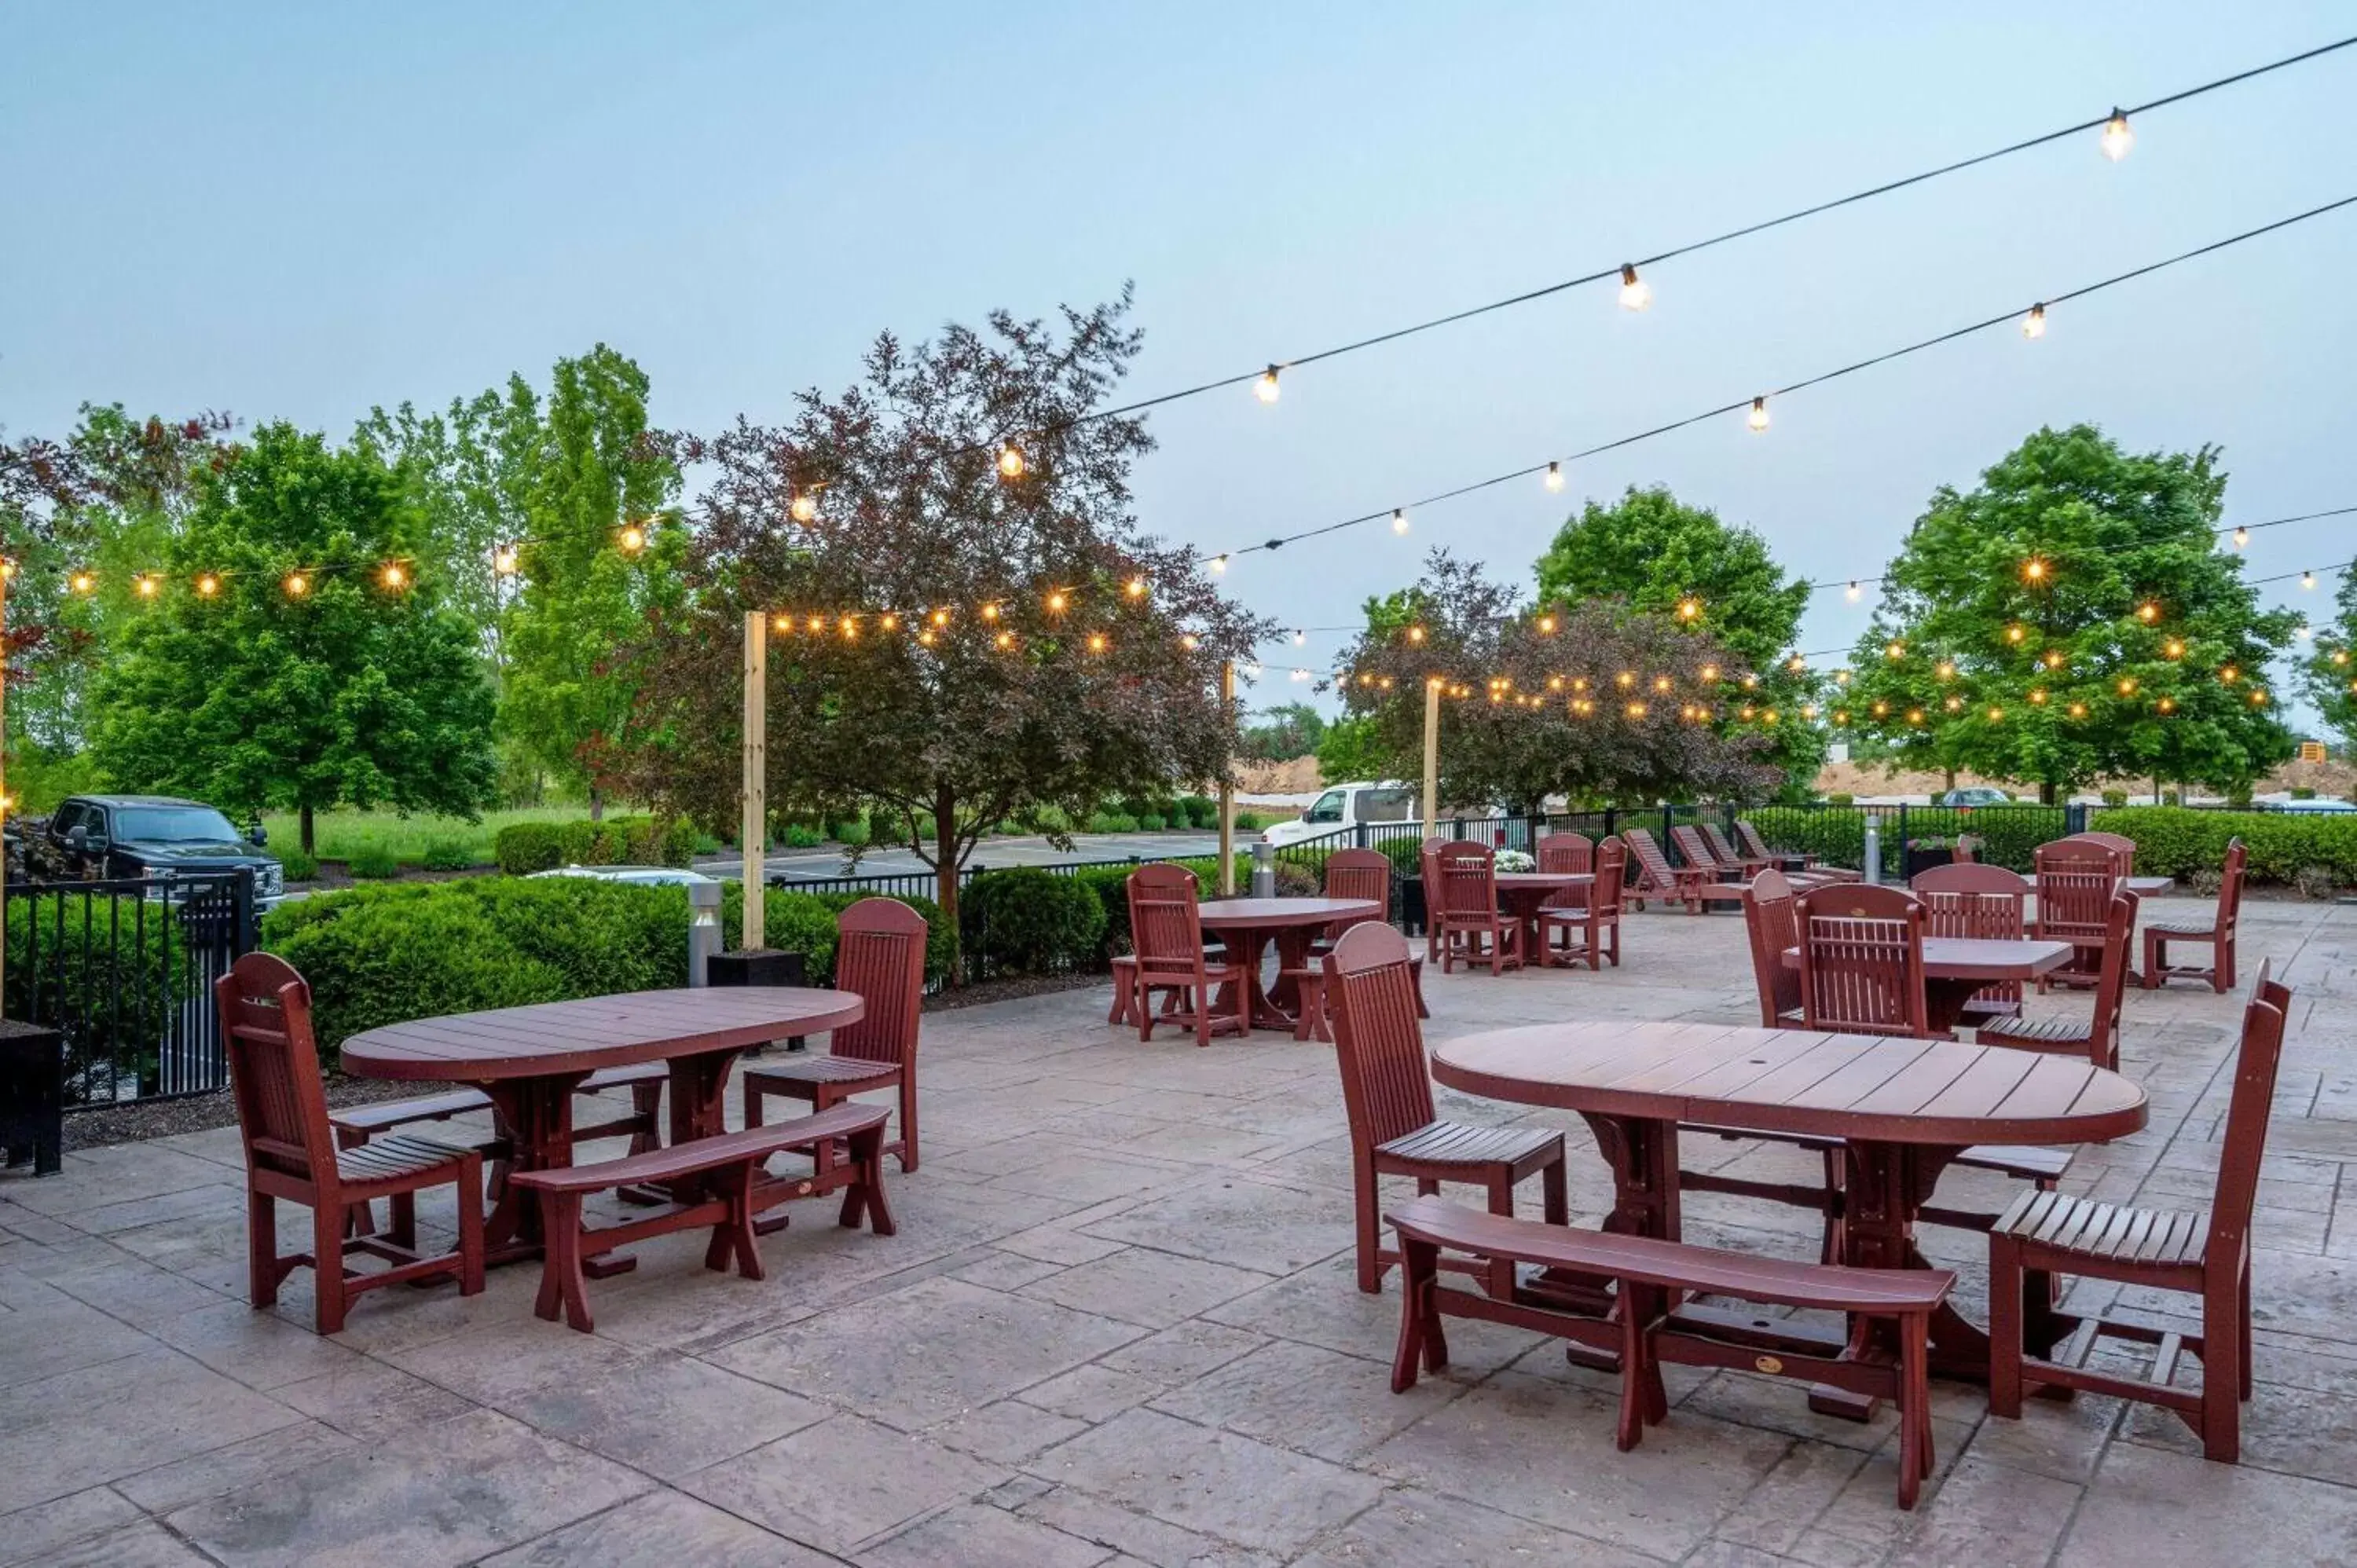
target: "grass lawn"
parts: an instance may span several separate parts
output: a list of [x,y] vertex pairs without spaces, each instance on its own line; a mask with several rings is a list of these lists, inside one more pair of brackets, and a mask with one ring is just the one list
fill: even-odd
[[[404,817],[389,811],[336,810],[315,818],[316,856],[324,859],[346,860],[364,845],[388,848],[398,861],[413,865],[421,859],[427,843],[464,843],[473,864],[493,864],[493,837],[500,828],[518,822],[570,821],[587,817],[587,806],[573,804],[488,811],[474,823],[460,818],[414,814]],[[294,812],[270,812],[263,817],[270,851],[284,854],[300,847],[299,821]]]

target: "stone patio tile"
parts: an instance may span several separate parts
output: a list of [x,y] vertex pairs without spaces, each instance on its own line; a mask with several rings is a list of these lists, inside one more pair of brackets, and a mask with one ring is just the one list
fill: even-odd
[[2025,1399],[2019,1419],[1982,1419],[1969,1446],[1972,1458],[2081,1485],[2093,1476],[2119,1423],[2124,1402],[2082,1391],[2067,1402],[2035,1398]]
[[602,1568],[815,1568],[836,1561],[679,1492],[661,1488],[484,1560],[480,1568],[575,1568],[576,1564]]
[[549,1385],[508,1405],[509,1412],[547,1434],[670,1481],[816,1423],[831,1413],[825,1407],[693,1359],[661,1357],[613,1369],[600,1376]]
[[1272,1283],[1267,1273],[1135,1246],[1098,1260],[1080,1264],[1022,1288],[1020,1294],[1153,1328],[1167,1327]]
[[[152,1328],[188,1312],[217,1305],[231,1298],[203,1283],[116,1250],[99,1264],[54,1276],[50,1283],[61,1291],[138,1327]],[[238,1255],[237,1271],[242,1288],[245,1266],[242,1251]]]
[[1071,1266],[1122,1251],[1125,1243],[1088,1236],[1063,1226],[1043,1226],[1023,1230],[1000,1239],[995,1245],[1021,1256]]
[[204,1568],[209,1560],[173,1536],[166,1528],[151,1520],[70,1545],[26,1562],[39,1568]]
[[350,1449],[356,1440],[317,1421],[304,1421],[128,1476],[115,1481],[113,1487],[147,1513],[160,1515],[213,1497],[240,1489],[285,1471],[298,1469]]
[[1445,1378],[1425,1378],[1405,1394],[1391,1392],[1387,1369],[1369,1361],[1292,1341],[1279,1341],[1156,1399],[1153,1409],[1344,1464],[1351,1463],[1464,1391],[1464,1385]]
[[1253,1550],[1286,1554],[1301,1552],[1319,1534],[1368,1507],[1381,1494],[1381,1484],[1369,1477],[1230,1433],[1214,1432],[1151,1411],[1133,1410],[1029,1462],[1030,1472],[1060,1486],[1075,1487],[1188,1530],[1211,1534]]
[[2229,1466],[2131,1443],[2114,1445],[2086,1494],[2055,1561],[2056,1568],[2152,1568],[2156,1564],[2342,1564],[2357,1559],[2357,1495],[2345,1488],[2243,1466]]
[[1043,1494],[1022,1504],[1017,1511],[1024,1517],[1038,1520],[1068,1533],[1116,1550],[1121,1554],[1112,1561],[1119,1564],[1147,1563],[1156,1568],[1273,1568],[1278,1560],[1269,1554],[1243,1548],[1114,1504],[1069,1487],[1047,1487]]
[[0,1316],[0,1390],[17,1383],[43,1380],[153,1349],[156,1342],[148,1336],[75,1297],[48,1286],[36,1284],[25,1296],[31,1304]]
[[1016,1400],[1004,1400],[963,1413],[925,1430],[925,1437],[996,1465],[1015,1465],[1085,1430],[1088,1423]]
[[989,1289],[1012,1292],[1061,1272],[1065,1265],[1026,1257],[994,1248],[969,1262],[949,1271],[952,1277]]
[[[1356,1289],[1354,1261],[1347,1255],[1209,1310],[1204,1316],[1213,1321],[1377,1361],[1388,1367],[1395,1348],[1400,1307],[1398,1270],[1390,1272],[1383,1293],[1370,1295]],[[1508,1364],[1543,1342],[1542,1336],[1514,1327],[1476,1320],[1451,1320],[1447,1326],[1451,1376],[1476,1376]]]
[[1149,1380],[1097,1364],[1082,1366],[1026,1390],[1018,1397],[1025,1402],[1088,1423],[1100,1423],[1154,1396],[1162,1386]]
[[[1787,1548],[1789,1554],[1822,1568],[1860,1568],[1867,1563],[1879,1563],[1919,1529],[1919,1515],[1900,1511],[1895,1507],[1899,1442],[1895,1432],[1862,1463],[1815,1521]],[[1958,1466],[1973,1432],[1971,1423],[1944,1419],[1935,1412],[1933,1416],[1935,1455],[1933,1474],[1923,1482],[1922,1498],[1935,1498],[1948,1475]],[[2028,1477],[2029,1484],[2039,1484],[2043,1478]],[[1929,1506],[1919,1500],[1919,1512]]]
[[974,1497],[1005,1480],[1008,1472],[920,1438],[911,1437],[855,1416],[842,1414],[684,1478],[682,1489],[821,1551],[844,1554],[922,1515]]
[[168,1319],[155,1327],[156,1337],[209,1367],[248,1386],[267,1391],[290,1382],[356,1366],[364,1359],[348,1347],[240,1301],[227,1301]]
[[399,1563],[405,1568],[432,1568],[466,1563],[539,1536],[647,1489],[652,1483],[627,1469],[549,1439],[495,1412],[477,1411],[445,1423],[416,1428],[303,1469],[283,1472],[244,1489],[175,1513],[167,1520],[174,1530],[232,1568],[337,1568]]
[[68,1153],[61,1173],[37,1180],[10,1182],[6,1200],[39,1215],[68,1216],[134,1196],[154,1196],[221,1184],[223,1172],[218,1164],[146,1142],[134,1142]]
[[580,1335],[561,1323],[544,1322],[526,1311],[517,1318],[382,1355],[382,1360],[482,1405],[503,1406],[554,1382],[577,1383],[601,1377],[642,1359],[651,1353],[597,1335]]
[[969,1503],[937,1514],[857,1554],[856,1561],[865,1568],[930,1568],[952,1563],[960,1568],[1094,1568],[1113,1554],[1105,1547],[995,1507]]
[[1657,1556],[1675,1557],[1694,1548],[1781,1458],[1790,1439],[1680,1412],[1663,1426],[1649,1428],[1641,1447],[1623,1455],[1614,1448],[1617,1401],[1594,1390],[1507,1371],[1469,1391],[1377,1449],[1366,1463],[1377,1473]]
[[95,1536],[114,1532],[141,1520],[140,1510],[111,1487],[99,1487],[0,1516],[0,1568],[15,1568]]
[[1919,1506],[1914,1517],[1905,1523],[1900,1548],[1887,1560],[1891,1568],[1939,1568],[1968,1561],[1977,1568],[2039,1568],[2049,1562],[2080,1500],[2081,1488],[2076,1485],[1994,1464],[1968,1453]]
[[1351,1246],[1353,1235],[1349,1200],[1331,1190],[1295,1188],[1241,1179],[1198,1182],[1182,1191],[1139,1205],[1122,1215],[1085,1227],[1090,1234],[1273,1274],[1290,1274]]
[[1270,1342],[1265,1336],[1200,1319],[1189,1319],[1100,1357],[1101,1365],[1139,1375],[1168,1386],[1181,1383],[1208,1372]]
[[[2357,1488],[2357,1401],[2347,1387],[2331,1393],[2261,1381],[2241,1411],[2241,1464]],[[2147,1404],[2131,1407],[2122,1434],[2128,1441],[2195,1456],[2202,1452],[2200,1438],[2176,1413]],[[2357,1507],[2357,1492],[2352,1492],[2352,1507]]]
[[996,1177],[989,1185],[991,1188],[1067,1201],[1077,1207],[1157,1189],[1200,1177],[1182,1165],[1144,1163],[1101,1153],[1067,1152],[1042,1164]]
[[20,1509],[302,1421],[298,1413],[157,1345],[138,1354],[0,1390],[0,1433],[5,1433],[12,1459],[0,1466],[0,1510]]
[[[1776,1554],[1794,1553],[1813,1538],[1819,1544],[1829,1539],[1813,1527],[1819,1515],[1838,1498],[1867,1462],[1867,1454],[1857,1448],[1805,1440],[1793,1444],[1767,1476],[1715,1528],[1713,1541],[1727,1546]],[[1833,1561],[1843,1562],[1847,1554],[1834,1553]]]
[[458,1394],[382,1363],[361,1357],[346,1367],[272,1390],[274,1399],[350,1435],[372,1442],[404,1429],[447,1419],[472,1408],[470,1402]]
[[1578,1564],[1582,1568],[1648,1568],[1658,1560],[1564,1532],[1485,1507],[1434,1493],[1405,1487],[1388,1492],[1377,1505],[1353,1519],[1294,1563],[1294,1568],[1373,1568],[1380,1564]]
[[845,1307],[726,1348],[710,1358],[716,1364],[780,1388],[828,1401],[877,1421],[912,1431],[1018,1391],[1140,1336],[1140,1329],[1101,1317],[936,1277],[888,1295]]
[[243,1219],[245,1199],[242,1187],[219,1179],[225,1173],[216,1170],[214,1184],[107,1203],[73,1212],[70,1222],[90,1234],[107,1236],[158,1224],[185,1225],[199,1219],[212,1219],[227,1215]]

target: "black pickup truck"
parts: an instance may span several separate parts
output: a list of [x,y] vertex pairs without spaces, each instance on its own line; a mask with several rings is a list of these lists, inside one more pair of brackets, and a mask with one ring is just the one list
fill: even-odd
[[198,802],[168,797],[129,795],[84,795],[67,798],[46,821],[22,824],[24,867],[33,881],[159,878],[252,868],[257,904],[267,908],[285,895],[281,864],[263,851],[264,835],[258,825],[241,835],[219,810]]

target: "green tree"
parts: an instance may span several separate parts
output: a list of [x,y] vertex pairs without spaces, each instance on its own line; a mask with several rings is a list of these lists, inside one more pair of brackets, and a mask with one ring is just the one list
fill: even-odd
[[1248,723],[1243,730],[1238,754],[1247,760],[1280,762],[1316,753],[1326,730],[1326,719],[1311,705],[1298,702],[1275,705],[1262,711],[1257,723]]
[[2336,616],[2325,625],[2316,628],[2316,649],[2301,669],[2305,694],[2346,744],[2357,746],[2357,568],[2343,571],[2335,597]]
[[1749,693],[1754,707],[1796,716],[1767,738],[1766,759],[1786,774],[1788,791],[1808,792],[1824,760],[1827,738],[1818,725],[1796,717],[1820,702],[1821,678],[1792,661],[1811,591],[1806,582],[1786,574],[1756,531],[1724,524],[1714,511],[1680,502],[1666,488],[1631,489],[1610,507],[1589,501],[1579,515],[1566,521],[1535,567],[1540,604],[1566,607],[1594,599],[1619,598],[1635,609],[1707,635],[1755,682]]
[[2262,609],[2236,556],[2216,547],[2225,479],[2213,452],[2129,455],[2091,425],[2036,432],[1963,493],[1942,487],[1886,571],[1882,605],[1853,656],[1855,680],[1836,703],[1835,721],[1871,727],[1891,744],[1896,759],[2038,783],[2042,800],[2100,778],[2134,776],[2243,788],[2292,751],[2265,677],[2268,661],[2291,640],[2296,616]]
[[[188,793],[232,810],[296,809],[303,850],[315,850],[314,812],[343,803],[471,815],[486,801],[491,782],[491,701],[466,621],[444,606],[437,575],[416,561],[419,519],[404,502],[398,478],[367,447],[330,448],[322,436],[277,423],[256,431],[252,445],[202,477],[185,526],[165,547],[173,575],[128,623],[92,691],[94,757],[118,787]],[[201,593],[200,574],[213,576],[213,593]]]
[[[632,678],[616,663],[616,650],[644,631],[651,615],[675,596],[685,545],[683,532],[658,516],[676,491],[679,472],[666,444],[646,425],[647,377],[631,360],[601,344],[586,356],[558,361],[546,409],[542,450],[528,477],[529,542],[521,549],[521,586],[507,614],[500,725],[556,777],[587,791],[592,819],[602,816],[605,777],[619,762],[613,749],[630,712]],[[527,402],[511,385],[506,417],[520,424],[528,417]]]
[[1377,721],[1370,715],[1347,716],[1328,724],[1316,750],[1321,784],[1330,786],[1359,780],[1379,780],[1389,759],[1382,745]]

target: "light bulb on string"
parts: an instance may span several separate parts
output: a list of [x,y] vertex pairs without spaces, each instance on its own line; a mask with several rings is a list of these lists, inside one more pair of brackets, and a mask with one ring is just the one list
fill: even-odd
[[2021,570],[2025,581],[2033,584],[2043,583],[2048,576],[2050,569],[2048,563],[2041,558],[2033,556],[2024,561]]
[[2134,145],[2134,136],[2126,113],[2115,107],[2103,126],[2100,137],[2100,146],[2104,156],[2116,163],[2126,156]]
[[1846,687],[1849,684],[1852,677],[1850,670],[1845,669],[1837,670],[1835,673],[1835,681],[1837,685]]
[[1136,599],[1144,597],[1149,589],[1145,578],[1141,576],[1133,576],[1125,585],[1125,592],[1130,598]]
[[2117,693],[2123,698],[2133,696],[2137,689],[2137,682],[2133,677],[2120,679],[2116,685]]
[[1410,523],[1404,509],[1394,509],[1392,515],[1391,525],[1395,535],[1404,535],[1410,532]]
[[1406,628],[1406,640],[1411,644],[1422,644],[1426,639],[1426,629],[1420,625],[1413,625]]
[[1857,602],[1861,596],[1861,586],[1857,581],[1853,580],[1848,583],[1846,593],[1846,598],[1851,602]]
[[2251,538],[2247,527],[2237,526],[2233,534],[2233,542],[2235,549],[2239,551],[2246,548]]
[[1962,697],[1952,693],[1944,699],[1943,705],[1946,711],[1953,713],[1961,711],[1964,705],[1964,701]]
[[2043,337],[2046,330],[2046,308],[2043,303],[2034,304],[2022,321],[2021,331],[2025,338],[2034,340]]
[[1652,295],[1650,285],[1641,279],[1633,264],[1624,263],[1620,270],[1621,284],[1619,292],[1619,302],[1622,308],[1641,312],[1648,308],[1652,302]]
[[2186,650],[2186,645],[2181,639],[2172,639],[2164,645],[2164,656],[2171,660],[2182,658]]
[[1046,607],[1050,613],[1060,614],[1067,608],[1068,599],[1066,594],[1060,590],[1050,592],[1046,600]]
[[2316,575],[2312,571],[2304,571],[2301,579],[2300,585],[2303,590],[2313,590],[2317,584]]
[[1566,480],[1559,461],[1550,461],[1545,471],[1543,482],[1545,489],[1551,492],[1560,492],[1565,487]]
[[2157,602],[2147,601],[2139,606],[2136,613],[2138,619],[2147,625],[2152,625],[2158,621],[2162,612]]
[[1109,645],[1107,636],[1102,632],[1093,632],[1088,637],[1087,644],[1089,651],[1092,653],[1103,653]]
[[492,558],[492,569],[497,575],[512,575],[519,570],[519,549],[514,544],[503,544],[495,547]]
[[2313,638],[2313,629],[2309,624],[2303,622],[2295,628],[2295,637],[2301,640],[2307,640]]
[[827,624],[824,617],[814,614],[807,618],[807,630],[814,635],[823,632]]
[[996,470],[1002,479],[1011,481],[1021,478],[1026,471],[1026,461],[1020,449],[1010,442],[1001,444],[996,461]]
[[2041,657],[2041,662],[2050,670],[2060,669],[2065,661],[2065,655],[2059,650],[2049,650]]
[[1228,567],[1229,557],[1225,553],[1211,558],[1209,564],[1214,575],[1224,575]]
[[1254,396],[1265,404],[1276,403],[1280,397],[1279,367],[1272,362],[1254,381]]
[[200,597],[213,597],[219,591],[219,578],[213,574],[208,573],[199,575],[196,581],[196,590]]
[[284,581],[283,587],[287,596],[298,598],[307,595],[310,586],[307,576],[299,571],[289,575]]
[[2005,634],[2009,643],[2018,645],[2025,640],[2027,634],[2027,628],[2019,622],[2009,624]]
[[157,593],[159,585],[157,580],[150,575],[143,575],[135,578],[135,589],[137,595],[144,598],[154,598]]
[[1182,646],[1186,650],[1192,651],[1200,648],[1200,638],[1195,634],[1190,632],[1182,634],[1180,640]]
[[1713,663],[1704,663],[1698,672],[1698,677],[1701,682],[1707,683],[1716,682],[1720,674],[1719,667]]
[[815,490],[804,489],[795,494],[790,504],[790,514],[795,521],[804,523],[813,521],[817,514],[818,499]]
[[408,575],[404,567],[398,562],[388,562],[382,567],[379,579],[386,589],[396,592],[403,590],[408,584]]
[[1293,635],[1293,644],[1297,647],[1305,645],[1307,640],[1307,633],[1305,628],[1296,628]]
[[1903,641],[1894,639],[1888,644],[1885,650],[1887,659],[1894,661],[1904,658],[1906,647]]
[[2263,689],[2254,688],[2249,694],[2248,700],[2253,707],[2261,707],[2266,705],[2268,700],[2268,693]]
[[898,629],[899,618],[895,613],[886,612],[879,617],[879,627],[883,631],[890,632]]
[[1752,401],[1747,419],[1748,427],[1754,432],[1763,432],[1769,428],[1770,421],[1764,396],[1756,396]]
[[1676,613],[1680,620],[1691,622],[1700,618],[1704,608],[1698,599],[1689,596],[1680,600]]
[[94,591],[96,585],[95,575],[86,570],[77,570],[69,576],[69,585],[70,591],[78,595],[88,595]]
[[1536,624],[1537,629],[1542,636],[1552,636],[1556,628],[1556,618],[1551,614],[1539,616]]
[[2172,714],[2175,710],[2177,705],[2173,697],[2164,695],[2158,700],[2156,706],[2158,712],[2164,714]]

